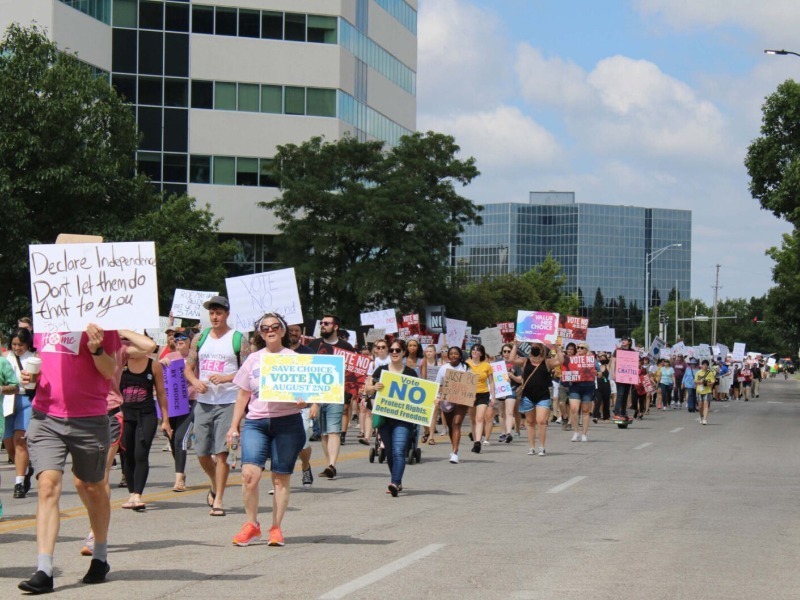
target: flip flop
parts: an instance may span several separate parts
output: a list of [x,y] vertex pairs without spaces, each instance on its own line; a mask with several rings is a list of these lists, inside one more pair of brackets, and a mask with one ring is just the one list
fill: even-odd
[[131,507],[134,511],[139,512],[144,512],[146,509],[146,504],[144,503],[138,503],[136,504],[135,505]]
[[206,500],[209,507],[213,507],[213,503],[216,497],[216,494],[210,489],[209,489]]
[[427,442],[428,445],[436,445],[437,443],[434,439],[433,437],[430,437]]
[[185,483],[177,483],[173,486],[172,491],[175,492],[182,492],[186,491],[186,488]]
[[129,501],[124,503],[121,506],[121,508],[126,509],[133,509],[136,507],[136,503],[134,502]]
[[209,516],[216,517],[222,517],[226,516],[226,513],[224,509],[220,507],[212,507],[211,511],[209,512]]

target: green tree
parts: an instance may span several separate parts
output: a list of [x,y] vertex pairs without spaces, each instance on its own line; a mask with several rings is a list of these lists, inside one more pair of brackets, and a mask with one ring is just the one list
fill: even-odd
[[382,142],[361,142],[347,136],[331,143],[317,137],[298,145],[278,146],[275,175],[281,187],[281,197],[261,205],[274,211],[279,220],[278,260],[285,265],[294,267],[301,285],[301,302],[312,315],[333,309],[348,322],[355,322],[361,310],[391,306],[407,306],[422,299],[435,304],[443,295],[443,284],[451,277],[450,254],[466,224],[480,223],[479,207],[457,193],[456,185],[465,186],[479,174],[473,158],[456,159],[459,148],[452,137],[432,132],[404,136],[396,146],[384,152]]
[[749,188],[753,198],[758,200],[763,208],[795,225],[800,224],[800,84],[790,79],[781,84],[774,93],[767,97],[762,109],[761,135],[750,144],[745,161],[745,165],[751,179]]
[[550,252],[545,259],[532,269],[523,274],[521,278],[532,286],[536,291],[538,298],[538,303],[534,310],[549,311],[556,311],[562,299],[563,293],[563,287],[567,280],[558,261],[553,258]]
[[0,43],[0,196],[3,200],[3,218],[0,222],[0,236],[4,241],[0,266],[0,278],[3,282],[0,300],[2,322],[11,322],[29,311],[28,243],[53,243],[60,232],[106,235],[130,222],[131,217],[152,206],[153,194],[144,177],[133,176],[137,137],[133,114],[104,79],[94,77],[88,68],[73,57],[59,51],[40,30],[11,25]]
[[601,289],[598,287],[596,292],[593,306],[591,311],[590,324],[593,327],[601,327],[607,325],[608,317],[606,309],[605,302]]

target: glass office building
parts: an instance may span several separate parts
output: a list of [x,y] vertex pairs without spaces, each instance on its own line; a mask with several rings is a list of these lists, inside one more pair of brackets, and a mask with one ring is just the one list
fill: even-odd
[[628,305],[635,303],[641,309],[644,305],[647,256],[671,244],[681,244],[681,248],[670,248],[651,262],[651,304],[655,306],[668,299],[670,291],[677,287],[681,298],[690,298],[691,248],[691,211],[596,204],[576,203],[574,193],[533,193],[528,204],[516,203],[486,204],[482,213],[483,225],[466,227],[462,240],[463,244],[455,249],[455,264],[466,269],[471,278],[478,279],[494,275],[524,272],[539,264],[550,254],[560,263],[567,278],[567,292],[578,294],[584,307],[592,307],[598,288],[606,301],[623,297]]
[[278,145],[299,144],[317,135],[333,141],[348,133],[362,140],[382,140],[391,145],[416,128],[417,0],[116,0],[0,0],[0,28],[16,21],[24,26],[36,21],[56,43],[107,77],[132,106],[142,137],[138,158],[139,167],[161,191],[189,193],[221,219],[220,232],[239,240],[241,251],[229,269],[232,274],[255,273],[272,267],[272,236],[277,232],[275,216],[257,204],[275,199],[279,191],[267,173]]

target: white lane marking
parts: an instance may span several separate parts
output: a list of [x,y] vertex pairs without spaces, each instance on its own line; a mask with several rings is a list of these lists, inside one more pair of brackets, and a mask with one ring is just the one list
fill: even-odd
[[373,571],[365,575],[332,590],[321,596],[319,600],[337,600],[343,598],[352,593],[379,581],[409,566],[415,562],[436,552],[445,546],[445,544],[432,544]]
[[769,401],[766,403],[771,404],[783,404],[783,402],[781,401]]
[[633,450],[641,450],[653,444],[651,443],[653,442],[644,442],[646,443],[641,444],[638,446],[633,448]]
[[569,480],[552,488],[545,493],[553,494],[558,493],[587,478],[584,476],[576,476]]
[[670,433],[675,433],[679,432],[683,430],[683,427],[679,427],[670,431]]

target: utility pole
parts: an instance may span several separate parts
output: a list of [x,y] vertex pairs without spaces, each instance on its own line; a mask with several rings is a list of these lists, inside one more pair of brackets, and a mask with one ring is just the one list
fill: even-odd
[[719,283],[719,271],[721,265],[717,264],[716,267],[716,279],[715,286],[713,286],[714,292],[714,299],[712,319],[712,339],[711,343],[712,349],[716,345],[717,337],[717,312],[718,292],[720,288]]

